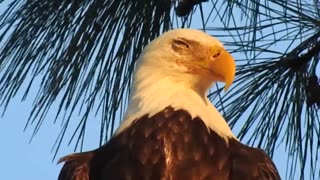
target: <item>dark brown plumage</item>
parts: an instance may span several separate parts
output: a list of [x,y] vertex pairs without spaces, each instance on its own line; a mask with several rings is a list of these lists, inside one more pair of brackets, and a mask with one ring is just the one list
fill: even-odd
[[130,126],[119,134],[114,137],[105,145],[93,151],[84,153],[79,153],[62,158],[59,162],[66,162],[59,176],[59,180],[161,180],[224,180],[278,180],[280,177],[276,168],[271,159],[262,150],[245,146],[235,139],[229,139],[228,143],[214,132],[208,129],[201,119],[197,118],[192,119],[189,113],[184,110],[174,110],[170,107],[150,117],[146,115],[138,119]]
[[209,0],[180,0],[177,7],[176,8],[176,12],[177,16],[181,17],[184,16],[188,15],[192,10],[194,6],[203,2],[207,2]]
[[310,107],[315,104],[316,105],[320,108],[320,86],[318,77],[316,75],[312,75],[308,78],[308,82],[306,86],[306,93],[307,97],[306,102],[307,102],[307,106]]

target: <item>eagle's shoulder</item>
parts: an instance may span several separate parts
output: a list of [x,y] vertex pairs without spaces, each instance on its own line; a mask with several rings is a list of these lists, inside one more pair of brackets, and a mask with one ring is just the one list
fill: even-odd
[[76,153],[65,156],[59,159],[58,163],[60,163],[64,162],[64,164],[61,170],[59,175],[58,180],[89,180],[90,166],[90,160],[91,160],[94,153],[92,152],[85,152],[83,153]]
[[231,179],[253,179],[253,180],[257,179],[268,180],[279,180],[281,179],[277,169],[271,158],[262,149],[250,147],[240,143],[241,142],[234,140],[229,141],[232,147],[233,145],[232,152],[232,162],[231,175]]

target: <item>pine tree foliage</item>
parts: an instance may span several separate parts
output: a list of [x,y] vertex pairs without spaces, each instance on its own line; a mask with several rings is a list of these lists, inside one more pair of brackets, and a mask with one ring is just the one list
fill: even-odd
[[[232,34],[237,34],[236,38],[230,43],[233,47],[235,52],[245,54],[243,62],[239,63],[236,80],[233,89],[225,94],[220,102],[220,107],[232,127],[239,126],[240,131],[238,137],[249,144],[263,148],[271,155],[275,154],[278,144],[284,144],[289,154],[287,178],[294,179],[306,177],[319,178],[319,166],[317,161],[320,154],[320,131],[319,108],[320,87],[318,77],[316,73],[317,67],[319,73],[320,30],[314,27],[319,27],[319,7],[315,4],[306,4],[288,1],[286,2],[274,1],[263,4],[256,2],[251,4],[252,9],[260,9],[258,13],[242,26],[237,26],[225,28]],[[238,4],[239,8],[247,8],[248,4]],[[310,174],[306,174],[307,169],[311,169]],[[211,30],[217,31],[216,27]],[[296,174],[297,169],[300,174]]]
[[[56,121],[61,124],[61,132],[55,145],[56,153],[59,149],[66,134],[73,133],[69,142],[75,142],[75,148],[82,148],[87,125],[95,114],[101,114],[100,121],[100,144],[105,143],[116,127],[126,106],[134,63],[145,45],[163,32],[176,27],[190,27],[202,29],[224,41],[226,48],[232,52],[237,61],[238,67],[236,79],[232,89],[225,93],[221,93],[221,87],[217,86],[209,96],[217,105],[232,127],[239,130],[238,138],[249,144],[263,148],[271,155],[275,155],[277,146],[284,145],[289,156],[287,178],[307,178],[316,179],[320,177],[320,168],[317,162],[320,152],[320,130],[319,109],[320,103],[319,66],[320,38],[319,2],[308,0],[285,1],[271,0],[150,0],[76,0],[56,1],[26,0],[6,0],[0,3],[8,6],[0,16],[0,103],[5,110],[16,95],[23,94],[24,101],[32,91],[39,91],[34,99],[33,109],[26,123],[26,127],[34,126],[34,136],[41,127],[53,106],[57,103]],[[74,123],[79,124],[74,132],[69,127]],[[306,174],[306,169],[311,169],[310,173]]]

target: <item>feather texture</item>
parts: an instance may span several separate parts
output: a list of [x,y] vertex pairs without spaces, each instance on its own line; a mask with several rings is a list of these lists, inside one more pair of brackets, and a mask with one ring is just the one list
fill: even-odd
[[276,180],[280,179],[277,169],[266,153],[259,149],[248,147],[242,144],[235,139],[231,138],[227,144],[225,140],[212,130],[208,131],[206,126],[200,118],[192,118],[190,114],[184,110],[175,110],[171,107],[167,107],[166,109],[150,117],[146,115],[134,121],[132,125],[114,137],[105,145],[94,151],[87,153],[72,155],[63,159],[66,163],[63,168],[58,180],[70,180],[70,177],[75,177],[71,180],[158,180],[163,179],[168,180],[234,180],[243,179],[258,180]]

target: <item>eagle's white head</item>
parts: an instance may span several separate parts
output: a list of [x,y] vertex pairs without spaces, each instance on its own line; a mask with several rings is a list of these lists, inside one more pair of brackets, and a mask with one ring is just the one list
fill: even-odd
[[233,137],[232,133],[228,125],[216,109],[206,97],[208,90],[215,81],[225,82],[225,90],[232,84],[235,73],[235,63],[233,58],[224,48],[222,43],[215,38],[199,30],[187,29],[175,29],[167,32],[155,39],[150,44],[146,46],[137,62],[130,96],[128,109],[125,115],[124,119],[117,132],[120,132],[131,124],[135,119],[147,114],[150,116],[163,110],[165,107],[170,106],[176,109],[183,109],[188,111],[192,117],[198,116],[204,121],[207,126],[223,137]]

